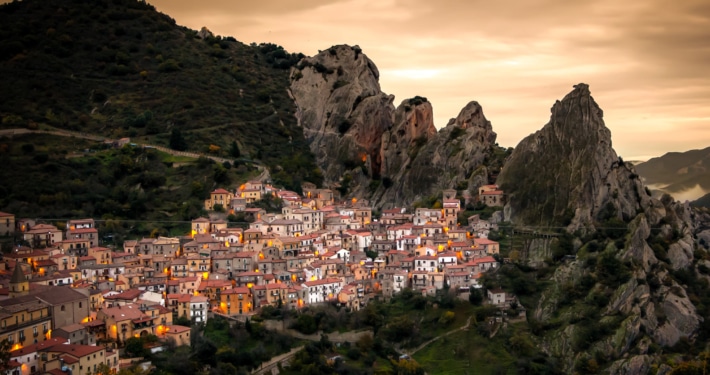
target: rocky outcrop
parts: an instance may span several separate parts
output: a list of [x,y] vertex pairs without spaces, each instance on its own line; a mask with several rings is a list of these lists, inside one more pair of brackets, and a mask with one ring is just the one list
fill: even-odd
[[[381,175],[394,183],[391,187],[381,186],[373,193],[373,201],[383,204],[402,205],[430,195],[439,194],[442,190],[454,188],[475,197],[478,187],[488,183],[489,171],[483,163],[496,138],[490,123],[483,114],[481,106],[476,102],[471,102],[466,105],[455,119],[451,119],[447,125],[436,133],[432,124],[426,132],[415,133],[417,128],[409,125],[408,117],[416,115],[416,108],[424,105],[412,106],[410,100],[402,103],[397,110],[397,122],[392,131],[383,138],[381,153],[384,168]],[[431,106],[425,107],[430,111]]]
[[623,162],[612,149],[610,132],[603,122],[603,112],[591,96],[588,85],[579,83],[564,99],[553,104],[550,121],[539,131],[523,139],[515,149],[501,172],[497,182],[508,195],[507,217],[518,224],[533,223],[537,225],[570,226],[570,232],[582,227],[594,227],[594,223],[603,215],[626,219],[633,218],[641,207],[646,207],[651,199],[630,164]]
[[201,39],[205,39],[209,38],[214,37],[213,33],[210,30],[203,26],[197,33],[197,36]]
[[[571,336],[578,345],[607,358],[624,359],[609,363],[608,372],[615,374],[646,373],[656,358],[647,354],[650,344],[672,347],[682,339],[695,340],[703,320],[689,296],[687,286],[679,284],[678,270],[694,275],[696,266],[694,233],[699,229],[691,209],[667,196],[657,199],[652,198],[636,174],[633,166],[620,159],[611,146],[611,134],[602,121],[602,111],[592,98],[587,85],[579,83],[571,93],[553,106],[550,122],[539,131],[523,140],[515,149],[497,180],[509,197],[505,210],[506,218],[519,225],[563,227],[570,233],[584,234],[595,246],[580,244],[577,260],[558,267],[549,287],[544,290],[532,316],[543,324],[566,322],[560,329],[545,337],[543,348],[569,366],[573,363],[587,360],[584,353],[575,352],[575,347],[565,346]],[[583,336],[589,332],[589,316],[593,316],[602,333],[590,341]],[[587,296],[575,301],[564,297],[569,289]],[[622,232],[609,232],[618,227]],[[568,326],[576,327],[571,334]]]
[[340,182],[347,170],[364,167],[368,173],[379,175],[379,147],[383,133],[392,127],[394,108],[392,102],[395,98],[381,92],[378,81],[379,73],[373,62],[362,53],[359,47],[335,46],[312,57],[304,58],[292,72],[290,90],[298,109],[298,117],[307,139],[327,182],[332,183]]
[[630,374],[646,374],[650,372],[651,366],[651,357],[647,355],[639,355],[626,359],[618,360],[611,365],[609,369],[609,374],[615,375]]
[[341,191],[358,198],[368,198],[377,207],[408,205],[421,198],[440,194],[443,189],[455,188],[475,196],[478,186],[488,183],[489,172],[483,163],[495,141],[496,136],[477,102],[471,102],[445,127],[438,131],[433,122],[433,109],[425,97],[416,97],[405,100],[395,109],[392,96],[381,92],[378,81],[379,73],[374,63],[365,56],[358,47],[335,46],[312,57],[303,59],[291,73],[291,93],[298,108],[298,117],[328,185],[339,187]]

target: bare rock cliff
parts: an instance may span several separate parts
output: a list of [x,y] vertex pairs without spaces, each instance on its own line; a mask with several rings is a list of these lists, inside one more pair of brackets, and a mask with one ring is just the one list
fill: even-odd
[[594,222],[608,211],[615,210],[618,218],[627,220],[635,216],[639,210],[650,205],[651,197],[645,190],[632,165],[621,160],[612,148],[610,131],[603,122],[603,112],[591,96],[588,85],[579,83],[562,101],[557,101],[552,108],[550,121],[539,131],[523,139],[515,149],[501,172],[497,182],[508,195],[507,218],[518,224],[532,223],[555,226],[564,225],[573,231],[581,227],[594,227]]
[[301,61],[291,74],[291,94],[299,109],[298,115],[306,137],[329,186],[338,187],[349,196],[370,199],[375,207],[406,206],[421,198],[440,194],[443,189],[455,188],[465,191],[475,192],[478,186],[488,183],[488,171],[482,164],[495,142],[496,136],[478,103],[472,101],[445,127],[438,132],[433,122],[433,108],[427,99],[419,96],[405,100],[395,109],[393,104],[394,97],[381,92],[378,81],[379,73],[375,65],[356,47],[339,45]]
[[[299,111],[298,115],[306,137],[328,182],[338,182],[347,170],[377,159],[382,134],[392,126],[394,107],[392,103],[394,98],[381,92],[378,81],[379,73],[373,62],[360,52],[359,47],[335,46],[312,57],[303,59],[292,72],[290,90]],[[377,175],[379,171],[379,164],[371,163],[369,171]]]

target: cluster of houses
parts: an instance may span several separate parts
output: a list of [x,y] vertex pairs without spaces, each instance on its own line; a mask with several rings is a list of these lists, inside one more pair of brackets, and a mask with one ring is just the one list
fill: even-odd
[[[462,207],[455,190],[444,190],[440,208],[418,208],[412,213],[403,208],[388,209],[375,219],[367,201],[335,202],[333,191],[305,185],[303,195],[275,188],[259,181],[250,181],[234,190],[216,189],[204,205],[214,215],[192,219],[190,233],[180,237],[160,237],[125,241],[120,251],[100,246],[98,229],[93,219],[70,220],[61,228],[0,212],[0,233],[22,238],[27,246],[15,247],[0,263],[0,339],[8,339],[13,346],[11,365],[16,374],[51,373],[91,373],[102,363],[117,371],[121,363],[116,347],[132,337],[154,335],[181,345],[189,345],[190,328],[175,321],[205,322],[213,313],[244,319],[266,306],[298,309],[312,304],[334,303],[356,311],[375,298],[388,299],[406,287],[424,295],[433,295],[444,289],[463,291],[479,287],[478,280],[482,273],[498,267],[499,244],[486,236],[496,225],[473,215],[463,227],[457,222]],[[284,203],[280,213],[269,213],[249,205],[269,194]],[[481,189],[479,197],[485,204],[499,205],[503,194],[493,185]],[[249,224],[232,228],[223,216],[243,212]],[[504,302],[506,297],[496,294],[494,303]]]

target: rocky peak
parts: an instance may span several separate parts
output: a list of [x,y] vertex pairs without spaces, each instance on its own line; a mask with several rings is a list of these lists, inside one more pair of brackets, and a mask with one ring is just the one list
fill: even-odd
[[433,122],[433,108],[429,101],[425,98],[419,97],[404,100],[396,110],[394,124],[392,130],[404,144],[410,144],[418,139],[429,139],[437,134],[437,130]]
[[414,98],[402,103],[397,109],[395,123],[391,131],[383,136],[381,152],[382,160],[382,176],[394,182],[391,188],[380,187],[373,195],[372,200],[382,204],[405,205],[419,199],[437,194],[445,189],[456,188],[465,196],[475,196],[478,187],[488,183],[488,170],[483,164],[486,157],[495,143],[496,135],[492,130],[490,122],[486,119],[478,102],[470,102],[462,109],[457,117],[451,120],[447,126],[436,132],[431,125],[426,127],[411,125],[421,123],[420,119],[431,117],[431,106],[426,102],[418,104],[423,98]]
[[[541,227],[566,227],[568,232],[585,234],[586,244],[579,237],[577,260],[559,265],[555,273],[555,283],[544,291],[533,316],[545,324],[562,312],[563,285],[580,285],[581,277],[588,277],[591,287],[582,288],[591,295],[601,291],[610,297],[599,312],[598,322],[608,321],[615,316],[623,320],[614,333],[589,344],[589,351],[600,351],[610,358],[622,358],[610,365],[611,373],[627,374],[640,373],[653,357],[646,356],[648,345],[652,341],[661,346],[671,347],[683,338],[693,341],[704,318],[699,314],[686,287],[675,276],[696,273],[695,266],[692,216],[687,207],[666,197],[659,201],[651,197],[630,163],[623,163],[611,146],[611,134],[603,122],[603,113],[592,97],[587,84],[581,84],[553,106],[550,120],[542,129],[522,140],[510,156],[497,180],[508,196],[506,218],[518,225]],[[551,354],[563,359],[570,371],[576,358],[583,356],[564,343],[565,338],[583,335],[583,325],[571,318],[561,334],[556,332],[545,337],[543,345]],[[608,279],[603,272],[618,264],[614,277],[627,272],[624,278]],[[569,303],[586,310],[593,309],[582,300]],[[608,231],[618,227],[623,233],[614,235]]]
[[374,63],[356,46],[338,45],[321,52],[317,55],[304,59],[292,70],[290,91],[298,108],[297,116],[324,175],[327,185],[340,188],[341,193],[360,198],[369,198],[377,208],[387,205],[409,205],[418,199],[440,194],[443,189],[457,188],[473,191],[482,184],[488,183],[486,168],[481,166],[489,149],[495,141],[495,134],[477,102],[469,103],[452,123],[437,133],[434,122],[432,105],[426,98],[418,96],[405,100],[395,109],[393,104],[394,97],[381,92],[378,81],[379,73]]
[[379,73],[374,63],[356,46],[339,45],[330,48],[312,57],[304,58],[291,73],[291,93],[298,108],[298,116],[306,137],[328,182],[337,183],[341,180],[345,171],[363,165],[373,174],[379,175],[378,151],[382,134],[392,126],[394,109],[392,102],[395,98],[381,92],[378,81]]
[[498,178],[498,183],[508,195],[507,218],[519,224],[566,225],[571,231],[581,227],[592,227],[601,215],[612,215],[622,219],[631,219],[650,199],[632,166],[623,162],[612,148],[611,133],[604,123],[602,111],[592,97],[587,84],[577,84],[574,90],[553,105],[550,121],[540,130],[522,140],[515,149]]

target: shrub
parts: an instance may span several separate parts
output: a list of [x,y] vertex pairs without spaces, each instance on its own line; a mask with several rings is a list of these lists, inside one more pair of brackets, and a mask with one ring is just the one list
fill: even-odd
[[456,139],[464,134],[465,134],[466,130],[462,128],[458,127],[454,127],[454,128],[449,135],[448,140],[451,141]]
[[315,320],[313,316],[309,314],[301,314],[297,319],[293,326],[293,328],[300,332],[304,334],[314,334],[317,330],[317,325]]
[[455,313],[452,311],[445,311],[440,317],[438,321],[439,324],[446,325],[450,324],[455,318]]
[[350,348],[347,352],[347,357],[353,360],[358,360],[361,356],[361,352],[356,348]]
[[474,288],[470,289],[469,297],[469,301],[472,305],[476,306],[480,306],[483,301],[483,297],[481,293],[478,289]]
[[174,72],[180,70],[179,64],[178,64],[176,60],[172,59],[168,59],[158,65],[158,70],[161,72]]

